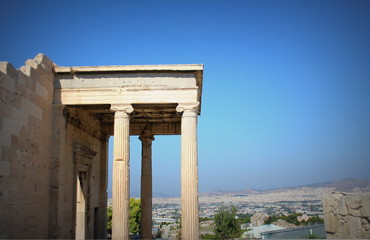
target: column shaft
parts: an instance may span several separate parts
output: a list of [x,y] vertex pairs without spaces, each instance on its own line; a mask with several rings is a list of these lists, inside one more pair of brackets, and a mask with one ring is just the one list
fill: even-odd
[[108,169],[108,137],[105,137],[101,139],[100,155],[100,171],[99,194],[99,201],[98,218],[98,229],[96,230],[98,234],[99,235],[93,237],[96,239],[98,238],[101,239],[106,239],[107,237],[107,231],[106,227],[107,219],[107,203],[108,195],[107,197]]
[[182,230],[181,235],[182,239],[190,240],[199,239],[199,224],[198,201],[198,165],[197,142],[197,112],[193,110],[189,110],[185,109],[182,116],[181,131],[181,200]]
[[129,166],[129,116],[127,112],[123,110],[119,110],[115,112],[114,127],[114,156],[113,171],[112,194],[112,239],[116,240],[127,239],[129,238],[129,203],[130,193],[129,189],[130,185]]
[[152,239],[152,142],[155,138],[151,135],[147,135],[143,134],[139,138],[142,142],[142,158],[141,181],[141,226],[140,235],[142,239]]

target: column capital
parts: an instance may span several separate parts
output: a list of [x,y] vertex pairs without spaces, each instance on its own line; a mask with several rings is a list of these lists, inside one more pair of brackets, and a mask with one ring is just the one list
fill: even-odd
[[153,140],[155,140],[154,136],[151,132],[147,130],[143,130],[143,131],[138,138],[138,139],[142,141],[147,140],[155,141]]
[[122,111],[123,111],[129,114],[133,112],[134,110],[134,109],[131,104],[111,104],[111,106],[110,110],[115,112]]
[[196,103],[179,103],[177,107],[176,106],[176,111],[178,112],[182,112],[189,111],[193,112],[197,114],[199,113],[199,102],[194,102]]

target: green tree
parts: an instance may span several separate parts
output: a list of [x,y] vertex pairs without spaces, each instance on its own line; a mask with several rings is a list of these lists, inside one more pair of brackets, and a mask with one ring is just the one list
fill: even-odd
[[130,201],[129,221],[129,230],[130,232],[135,234],[139,233],[140,229],[141,210],[141,200],[139,199],[131,198]]
[[277,216],[273,215],[274,216],[270,216],[263,222],[266,224],[272,224],[272,223],[277,221],[277,220],[281,219],[289,223],[291,223],[297,226],[304,223],[299,222],[297,218],[298,216],[302,216],[302,213],[297,213],[286,216],[284,215]]
[[280,217],[273,215],[274,216],[270,216],[263,222],[266,224],[272,224],[272,223],[277,221],[278,219],[282,219]]
[[319,224],[323,224],[324,222],[324,220],[318,216],[314,216],[310,217],[306,222],[305,225],[310,225]]
[[241,224],[250,223],[251,221],[251,217],[248,215],[239,215],[238,222]]
[[[131,198],[130,200],[129,211],[130,212],[129,217],[129,230],[130,232],[135,234],[139,233],[140,229],[141,208],[141,203],[140,199]],[[112,208],[110,205],[107,209],[107,232],[112,235]]]
[[214,217],[214,229],[215,235],[217,239],[223,239],[236,238],[240,236],[242,232],[240,225],[236,218],[237,207],[233,206],[228,207],[226,206],[221,206],[218,210]]
[[107,211],[107,233],[111,235],[112,233],[112,206],[108,206]]

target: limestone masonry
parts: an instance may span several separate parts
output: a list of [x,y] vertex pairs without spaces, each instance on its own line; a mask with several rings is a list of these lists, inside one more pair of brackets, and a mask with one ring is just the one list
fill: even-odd
[[[113,177],[113,216],[112,239],[128,239],[128,217],[130,164],[129,143],[129,135],[138,135],[142,143],[142,223],[141,236],[151,239],[152,197],[152,145],[155,135],[181,135],[181,199],[182,231],[181,235],[183,239],[199,239],[198,202],[197,119],[200,114],[203,76],[203,65],[106,66],[92,67],[58,67],[44,55],[40,54],[19,69],[15,69],[10,63],[0,62],[0,145],[0,238],[47,238],[104,239],[106,235],[107,177]],[[107,167],[108,137],[115,135],[114,150],[113,176],[108,176]]]
[[370,194],[356,194],[337,192],[334,193],[325,195],[323,200],[324,210],[324,218],[327,237],[333,239],[344,239],[342,238],[351,239],[370,239]]

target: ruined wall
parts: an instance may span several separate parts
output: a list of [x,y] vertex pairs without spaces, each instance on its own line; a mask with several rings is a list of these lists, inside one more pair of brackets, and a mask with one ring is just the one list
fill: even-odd
[[6,62],[0,62],[0,147],[0,238],[48,238],[48,230],[49,180],[50,157],[52,118],[52,112],[54,75],[52,71],[53,63],[43,55],[38,55],[32,60],[28,60],[25,65],[18,70]]
[[338,192],[324,195],[323,203],[324,209],[324,221],[327,234],[327,238],[341,239],[345,238],[349,239],[358,238],[362,239],[366,238],[370,238],[370,193],[364,194],[354,194]]
[[105,238],[107,187],[107,135],[101,133],[101,125],[99,121],[82,109],[53,104],[54,96],[54,75],[53,70],[54,64],[45,55],[39,54],[18,70],[6,62],[0,62],[0,202],[0,238],[41,238],[45,239],[56,238],[75,238],[76,220],[76,185],[79,168],[86,168],[86,180],[84,187],[87,201],[86,206],[86,238]]

